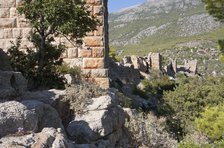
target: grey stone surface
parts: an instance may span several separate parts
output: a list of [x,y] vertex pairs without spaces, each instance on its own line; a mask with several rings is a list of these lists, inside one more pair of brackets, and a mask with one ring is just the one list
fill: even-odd
[[0,103],[0,137],[2,137],[11,134],[15,134],[18,130],[19,128],[23,128],[24,131],[28,131],[37,132],[42,130],[43,128],[47,127],[62,128],[63,130],[63,124],[62,126],[61,120],[56,110],[49,105],[43,103],[38,101],[31,100],[27,100],[25,101],[19,102],[13,101],[9,101],[4,103]]

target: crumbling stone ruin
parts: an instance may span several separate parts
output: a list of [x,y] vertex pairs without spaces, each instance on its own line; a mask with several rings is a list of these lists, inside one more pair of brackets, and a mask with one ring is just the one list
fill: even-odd
[[[134,55],[130,56],[125,56],[122,60],[120,64],[121,65],[125,67],[129,67],[130,68],[139,70],[139,71],[143,77],[147,77],[147,74],[149,74],[151,70],[154,70],[163,72],[172,77],[176,77],[174,76],[178,73],[183,73],[187,75],[188,76],[195,76],[197,73],[197,60],[184,60],[184,65],[177,65],[177,60],[175,59],[171,59],[169,64],[163,67],[162,62],[162,55],[159,53],[154,53],[150,52],[148,55],[148,57],[139,57]],[[136,78],[137,75],[133,76]]]
[[[86,0],[86,3],[93,15],[97,16],[100,25],[98,26],[96,31],[87,33],[88,35],[83,39],[84,43],[81,47],[75,46],[69,42],[63,37],[56,38],[56,44],[60,42],[65,44],[67,49],[63,55],[64,61],[72,66],[77,66],[81,67],[82,71],[85,76],[89,76],[86,78],[98,84],[104,88],[109,88],[108,69],[107,61],[108,59],[108,49],[109,51],[108,42],[108,23],[107,0]],[[31,29],[28,22],[24,17],[20,16],[17,12],[16,7],[18,7],[22,0],[0,0],[0,48],[6,51],[12,46],[11,41],[15,43],[17,38],[20,37],[22,38],[21,43],[21,51],[27,47],[33,48],[34,46],[29,42],[27,38]]]

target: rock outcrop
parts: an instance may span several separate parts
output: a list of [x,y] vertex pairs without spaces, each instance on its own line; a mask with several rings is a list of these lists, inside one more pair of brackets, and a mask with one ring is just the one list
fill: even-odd
[[0,99],[12,99],[12,98],[17,96],[21,94],[27,90],[27,81],[22,75],[20,72],[6,71],[1,71],[0,69]]
[[10,135],[1,139],[0,140],[0,147],[3,148],[26,148],[30,147],[35,148],[46,148],[44,147],[51,148],[74,148],[75,146],[73,143],[66,139],[66,136],[65,136],[60,128],[56,129],[52,128],[45,128],[39,133],[31,133],[19,132],[13,135]]
[[9,101],[4,103],[0,103],[0,137],[6,136],[7,135],[16,133],[21,127],[24,131],[31,132],[37,132],[42,130],[43,128],[47,127],[62,128],[63,130],[63,124],[62,126],[61,120],[56,110],[49,105],[43,103],[38,101],[32,100],[27,100],[19,102],[15,101]]
[[[102,142],[107,143],[105,147],[114,147],[117,141],[119,141],[122,135],[121,130],[122,132],[122,128],[124,125],[126,116],[122,108],[118,106],[116,98],[113,98],[109,96],[103,96],[101,97],[92,99],[93,103],[87,106],[87,107],[84,114],[80,115],[76,115],[75,119],[69,123],[68,128],[67,126],[67,131],[70,137],[75,141],[80,144],[89,143],[95,142],[102,143]],[[101,140],[104,139],[103,141]]]

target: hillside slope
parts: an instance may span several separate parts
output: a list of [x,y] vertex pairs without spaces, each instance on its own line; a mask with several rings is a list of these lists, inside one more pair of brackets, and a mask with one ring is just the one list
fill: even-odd
[[109,22],[110,44],[116,47],[117,49],[124,50],[124,54],[144,54],[150,51],[173,47],[177,45],[193,41],[206,42],[207,40],[214,41],[218,39],[223,37],[224,29],[224,25],[216,21],[212,17],[208,15],[201,0],[159,0],[161,1],[153,0],[146,0],[143,4],[124,9],[120,11],[109,15]]

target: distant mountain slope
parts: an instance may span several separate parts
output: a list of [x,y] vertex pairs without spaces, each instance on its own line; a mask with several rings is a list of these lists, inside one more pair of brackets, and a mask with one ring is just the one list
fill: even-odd
[[143,4],[128,8],[115,13],[111,13],[109,16],[109,22],[110,44],[111,44],[119,49],[123,49],[125,54],[134,53],[142,54],[146,53],[150,50],[154,50],[158,49],[169,48],[181,43],[189,42],[197,40],[216,40],[219,38],[224,37],[224,25],[216,21],[207,13],[201,0],[146,0]]

